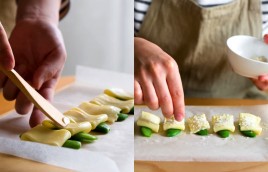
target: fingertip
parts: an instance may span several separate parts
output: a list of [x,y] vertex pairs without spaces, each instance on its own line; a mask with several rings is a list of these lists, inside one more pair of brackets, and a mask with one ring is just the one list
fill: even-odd
[[265,43],[268,44],[268,34],[265,34],[263,38]]
[[42,122],[45,118],[45,117],[41,111],[35,108],[34,108],[30,118],[29,125],[30,123],[30,127],[32,127],[32,128],[38,125],[39,124],[43,123]]
[[173,116],[175,117],[175,119],[180,122],[181,121],[184,119],[184,114],[177,114]]

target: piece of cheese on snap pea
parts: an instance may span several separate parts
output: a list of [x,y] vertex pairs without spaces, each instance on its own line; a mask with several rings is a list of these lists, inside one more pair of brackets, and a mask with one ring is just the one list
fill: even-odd
[[210,127],[209,123],[206,118],[206,115],[204,114],[198,114],[196,115],[195,115],[187,119],[187,122],[190,129],[190,133],[196,133],[200,131],[200,130],[209,129]]
[[117,107],[109,105],[100,105],[87,102],[84,102],[79,105],[79,108],[83,110],[87,113],[92,115],[107,114],[108,116],[108,122],[112,123],[116,121],[118,117],[118,115],[116,114],[120,113],[121,109]]
[[142,114],[140,115],[138,121],[137,119],[137,124],[138,126],[142,126],[150,128],[152,131],[157,132],[158,132],[159,129],[160,119],[159,117],[153,114],[146,112],[142,111]]
[[111,89],[106,89],[105,88],[104,93],[112,97],[117,98],[123,100],[127,100],[134,99],[134,95],[131,93],[119,88],[109,88]]
[[95,115],[91,115],[87,113],[79,108],[72,108],[64,113],[65,116],[68,117],[71,121],[75,121],[75,123],[79,123],[84,122],[86,121],[91,123],[92,127],[92,130],[94,130],[99,124],[108,120],[108,116],[105,114]]
[[240,130],[243,131],[248,131],[250,130],[256,133],[256,135],[257,135],[261,134],[262,130],[262,127],[260,125],[261,118],[252,114],[248,113],[240,113],[239,118],[239,122]]
[[[80,132],[90,133],[89,132],[91,131],[92,127],[90,122],[86,122],[76,123],[72,122],[68,124],[64,129],[66,129],[71,132],[71,135],[74,135]],[[59,129],[53,121],[49,120],[45,120],[42,122],[42,126],[43,126],[49,129]]]
[[45,127],[40,124],[26,132],[21,135],[21,140],[22,140],[41,143],[56,146],[62,146],[71,136],[71,132],[65,129],[53,130]]
[[228,131],[234,132],[235,130],[234,122],[234,118],[233,115],[227,114],[223,114],[221,115],[214,115],[212,118],[212,123],[214,132],[217,132],[223,130],[230,130]]
[[174,116],[170,118],[166,118],[164,119],[163,128],[165,130],[172,129],[176,129],[185,130],[185,122],[184,118],[182,121],[179,121],[175,120]]
[[129,100],[125,100],[125,101],[117,99],[106,94],[103,94],[99,95],[89,102],[91,103],[99,105],[111,105],[117,107],[121,109],[122,113],[129,113],[131,109],[134,105],[134,99]]
[[72,136],[78,133],[82,132],[89,133],[91,131],[92,127],[91,123],[87,121],[86,122],[74,123],[70,123],[64,128],[69,131],[70,131]]

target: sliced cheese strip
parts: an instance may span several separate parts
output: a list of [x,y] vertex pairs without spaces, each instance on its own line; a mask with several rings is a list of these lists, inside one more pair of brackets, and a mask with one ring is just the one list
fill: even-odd
[[94,104],[103,105],[110,105],[115,106],[121,109],[122,113],[129,113],[131,109],[134,105],[134,101],[133,99],[129,100],[123,101],[107,95],[106,94],[102,94],[96,97],[92,100],[90,102]]
[[195,115],[189,118],[188,118],[187,122],[189,126],[191,134],[192,133],[196,133],[201,130],[208,129],[210,128],[210,126],[206,118],[206,115],[204,114],[197,114],[199,115]]
[[142,113],[137,121],[137,125],[140,126],[148,127],[149,128],[153,130],[151,131],[158,132],[159,129],[160,119],[159,117],[153,114],[146,112],[142,111]]
[[72,108],[64,113],[64,115],[70,119],[71,121],[75,121],[77,123],[83,122],[87,121],[91,123],[92,127],[92,130],[96,128],[96,126],[103,122],[107,121],[108,120],[108,116],[105,114],[95,115],[91,115],[87,113],[79,108]]
[[134,99],[134,95],[130,93],[125,91],[125,90],[118,88],[109,88],[111,89],[106,89],[105,88],[104,93],[112,97],[117,98],[123,100],[127,100]]
[[66,129],[54,130],[49,129],[41,125],[37,125],[37,126],[26,132],[21,135],[21,140],[36,142],[46,144],[57,146],[61,146],[71,137],[71,133],[67,130]]
[[64,128],[69,131],[70,131],[72,136],[80,132],[90,133],[89,132],[91,131],[92,127],[90,122],[82,122],[78,123],[70,123]]
[[234,122],[234,118],[233,115],[225,114],[221,115],[214,115],[212,118],[212,123],[214,132],[217,132],[223,130],[228,130],[232,132],[236,131],[235,130]]
[[246,131],[250,130],[255,132],[258,136],[262,131],[262,127],[260,125],[261,118],[252,114],[248,113],[240,113],[239,118],[239,123],[241,132],[242,131]]
[[164,119],[163,128],[165,130],[172,129],[176,129],[185,130],[185,122],[184,118],[183,120],[179,122],[180,121],[175,120],[174,116],[170,118],[166,118]]
[[92,115],[107,114],[108,116],[108,122],[112,123],[116,121],[118,117],[118,115],[116,114],[120,113],[121,109],[117,107],[108,105],[99,105],[87,102],[84,102],[79,105],[79,108],[83,110],[87,113]]

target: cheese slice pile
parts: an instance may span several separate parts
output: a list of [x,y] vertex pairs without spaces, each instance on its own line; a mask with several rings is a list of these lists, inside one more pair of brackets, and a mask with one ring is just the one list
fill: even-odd
[[157,132],[159,131],[160,119],[159,117],[153,114],[146,112],[143,111],[138,120],[137,119],[137,124],[138,126],[142,126],[150,128],[152,131]]
[[80,104],[79,107],[81,109],[87,113],[92,115],[107,114],[108,116],[108,122],[112,123],[116,121],[118,117],[117,113],[118,114],[120,113],[121,109],[117,107],[109,105],[99,105],[87,102],[84,102]]
[[77,123],[84,122],[86,121],[91,123],[92,127],[92,130],[94,130],[97,126],[98,125],[103,122],[107,121],[108,117],[106,114],[92,115],[89,114],[82,110],[83,109],[77,108],[75,107],[65,112],[64,115],[69,118],[71,122]]
[[112,88],[108,89],[105,89],[104,92],[106,94],[112,97],[113,97],[123,100],[129,100],[134,99],[134,95],[130,93],[125,91],[125,90],[118,88]]
[[106,94],[101,94],[99,95],[89,102],[91,103],[99,105],[111,105],[117,107],[121,109],[122,113],[129,113],[131,109],[134,105],[134,99],[127,100],[123,101],[125,100],[120,100],[116,98],[110,96]]

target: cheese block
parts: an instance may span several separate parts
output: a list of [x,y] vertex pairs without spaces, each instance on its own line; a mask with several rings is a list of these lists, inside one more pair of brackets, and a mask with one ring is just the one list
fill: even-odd
[[71,136],[71,132],[65,129],[53,130],[45,127],[40,124],[26,132],[21,135],[21,140],[36,142],[40,143],[47,144],[55,146],[62,146]]
[[129,100],[125,100],[125,101],[117,99],[106,94],[102,94],[96,97],[92,100],[89,102],[91,103],[99,105],[110,105],[120,108],[122,113],[129,113],[131,109],[134,105],[134,99]]
[[107,121],[111,123],[115,122],[117,120],[118,116],[117,114],[120,113],[121,109],[117,107],[109,105],[100,105],[87,102],[84,102],[79,105],[79,108],[83,110],[87,113],[93,115],[106,114],[108,115],[108,119]]
[[118,88],[109,88],[111,89],[106,89],[105,88],[104,93],[112,97],[123,100],[127,100],[134,99],[134,95],[131,93],[125,91],[125,90]]
[[198,114],[193,116],[189,118],[188,118],[187,122],[189,126],[191,134],[192,133],[196,133],[200,131],[200,130],[209,129],[210,127],[209,123],[206,118],[206,115],[204,114]]
[[252,114],[248,113],[240,113],[239,118],[239,122],[240,130],[243,131],[250,131],[248,130],[254,131],[258,136],[262,131],[262,127],[260,125],[261,118]]
[[212,123],[214,132],[217,132],[223,130],[228,130],[232,132],[236,131],[235,130],[234,122],[234,118],[233,115],[225,114],[221,114],[223,115],[214,115],[212,118]]
[[172,129],[176,129],[185,130],[185,122],[184,118],[182,121],[179,121],[175,120],[174,116],[170,118],[166,118],[164,119],[163,128],[165,130]]
[[87,113],[79,108],[72,108],[64,113],[64,115],[70,119],[70,120],[75,122],[76,123],[84,122],[86,121],[90,122],[92,126],[92,130],[96,128],[99,124],[108,120],[108,116],[105,114],[95,115],[91,115]]
[[142,113],[137,121],[137,125],[140,126],[142,126],[150,128],[152,131],[157,132],[158,132],[159,129],[160,119],[159,117],[153,114],[146,112],[142,111]]

